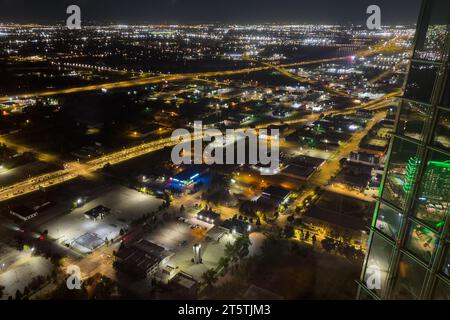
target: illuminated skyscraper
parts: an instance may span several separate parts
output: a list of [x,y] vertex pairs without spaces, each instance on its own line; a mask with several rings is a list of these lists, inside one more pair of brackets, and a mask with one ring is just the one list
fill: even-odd
[[371,228],[368,250],[359,284],[358,299],[450,299],[450,211],[449,207],[450,199],[450,65],[449,57],[450,47],[450,0],[423,0],[414,45],[414,51],[398,112],[395,132],[389,148],[388,159]]

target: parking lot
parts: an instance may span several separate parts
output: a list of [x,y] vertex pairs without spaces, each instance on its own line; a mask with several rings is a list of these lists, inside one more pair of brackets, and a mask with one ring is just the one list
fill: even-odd
[[[79,239],[78,243],[84,243],[84,240],[94,239],[108,240],[110,240],[118,236],[121,228],[126,228],[132,221],[141,217],[145,214],[156,210],[163,201],[151,196],[143,194],[131,189],[120,186],[116,186],[109,191],[95,199],[87,203],[82,207],[74,210],[68,214],[57,218],[41,226],[41,230],[48,230],[49,237],[56,239],[61,243],[66,244],[74,244],[74,239]],[[85,217],[84,213],[89,210],[100,205],[104,206],[112,210],[101,220],[94,221]],[[76,247],[80,251],[84,251],[78,246]],[[85,236],[83,235],[90,234],[95,236]],[[90,251],[88,247],[86,252]]]
[[163,247],[174,252],[179,251],[182,247],[190,245],[188,246],[192,249],[192,244],[199,239],[195,236],[197,231],[190,228],[190,224],[178,221],[172,221],[164,224],[147,236],[146,239]]
[[23,292],[24,288],[29,285],[34,277],[39,276],[43,276],[45,277],[51,273],[54,267],[50,261],[39,256],[33,256],[29,253],[23,253],[21,258],[7,268],[5,272],[0,272],[0,285],[5,287],[2,299],[5,300],[10,296],[14,298],[17,290]]
[[[184,221],[177,220],[166,223],[145,237],[146,240],[153,242],[175,253],[175,254],[170,260],[168,264],[181,270],[193,276],[196,280],[200,281],[203,273],[209,269],[216,268],[220,259],[224,254],[226,243],[231,242],[232,244],[236,238],[232,235],[226,234],[218,242],[206,239],[207,232],[214,226],[190,217]],[[201,244],[202,260],[202,264],[194,264],[191,260],[193,257],[193,244]],[[192,226],[198,226],[195,228]]]

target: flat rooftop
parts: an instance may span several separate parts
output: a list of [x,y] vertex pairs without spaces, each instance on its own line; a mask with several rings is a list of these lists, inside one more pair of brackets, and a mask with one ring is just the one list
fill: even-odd
[[37,211],[27,206],[23,205],[19,205],[15,207],[14,207],[9,211],[11,211],[24,217],[26,217],[35,213]]
[[173,176],[173,180],[184,181],[189,181],[194,179],[198,177],[202,174],[204,173],[206,168],[203,166],[194,166],[187,168],[182,171],[179,173]]
[[279,200],[284,200],[290,193],[290,191],[278,186],[269,186],[268,188],[264,189],[262,193],[265,196]]

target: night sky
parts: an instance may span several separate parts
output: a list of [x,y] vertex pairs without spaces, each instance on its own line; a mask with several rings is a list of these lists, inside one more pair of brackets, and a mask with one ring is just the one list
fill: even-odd
[[371,3],[381,6],[382,24],[393,24],[416,23],[421,0],[126,0],[122,1],[114,0],[0,0],[0,22],[19,22],[52,23],[65,21],[66,17],[65,10],[68,5],[73,4],[80,5],[82,12],[82,21],[87,22],[144,23],[186,23],[219,22],[245,23],[264,22],[308,23],[347,23],[364,24],[367,18],[366,9]]

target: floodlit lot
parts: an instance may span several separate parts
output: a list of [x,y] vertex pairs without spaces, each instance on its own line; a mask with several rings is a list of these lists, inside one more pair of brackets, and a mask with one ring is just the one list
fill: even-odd
[[[40,228],[43,230],[48,230],[50,237],[56,239],[61,243],[67,243],[72,244],[74,240],[87,233],[95,234],[99,238],[105,240],[107,237],[109,240],[118,236],[121,228],[125,228],[132,221],[143,216],[145,213],[156,211],[162,201],[151,196],[143,194],[131,189],[120,186],[116,186],[109,191],[97,198],[87,203],[82,207],[74,210],[69,214],[57,218],[45,224]],[[102,205],[112,210],[103,220],[94,221],[85,217],[84,213],[89,210],[100,205]]]
[[[168,264],[174,267],[178,267],[183,271],[191,275],[197,280],[201,280],[201,275],[209,269],[217,267],[219,260],[224,254],[225,246],[228,242],[233,243],[235,239],[234,235],[226,234],[221,238],[219,242],[208,240],[206,236],[207,230],[201,228],[206,227],[209,231],[213,226],[200,221],[194,218],[190,218],[188,223],[177,221],[168,222],[144,238],[147,240],[153,242],[175,253],[175,254],[170,260]],[[200,264],[194,264],[191,260],[193,257],[193,244],[201,244],[202,260],[204,261]],[[192,224],[198,224],[200,227],[195,229],[191,229]]]
[[194,277],[197,281],[201,281],[201,277],[203,273],[210,269],[216,268],[221,257],[225,256],[225,245],[228,243],[234,243],[236,237],[230,234],[226,234],[221,238],[219,242],[208,240],[201,241],[202,263],[200,264],[194,264],[191,260],[193,257],[193,252],[192,245],[186,246],[180,249],[171,260],[171,264],[179,267],[183,271]]
[[[197,236],[201,235],[201,230],[195,230],[191,229],[189,224],[183,222],[175,221],[171,221],[159,227],[149,235],[145,239],[149,241],[159,245],[163,247],[168,250],[175,252],[179,251],[183,247],[188,247],[192,249],[192,245],[200,240]],[[182,242],[187,241],[184,243]]]
[[53,269],[52,263],[47,259],[37,256],[30,256],[30,253],[22,255],[26,255],[7,268],[5,272],[0,272],[0,285],[5,287],[2,299],[7,299],[10,295],[14,298],[17,290],[22,292],[25,287],[29,285],[33,278],[37,276],[43,276],[45,277],[51,273]]

